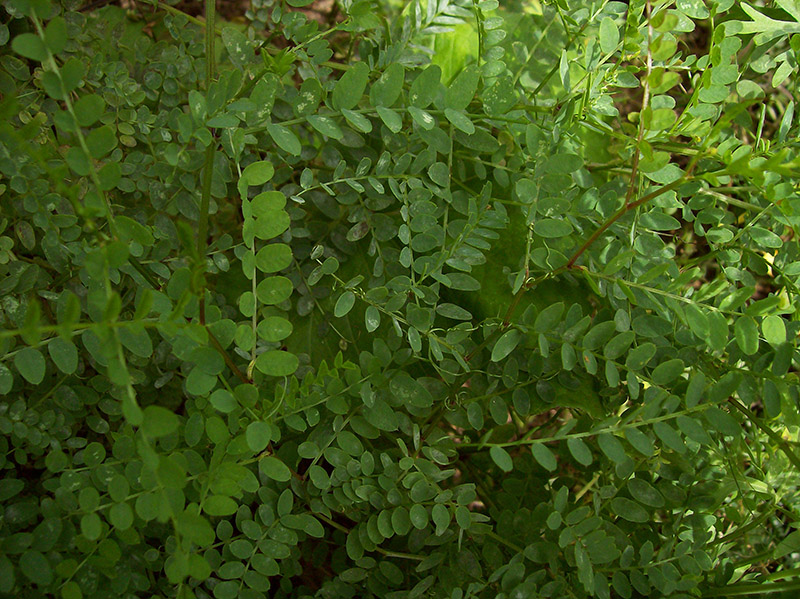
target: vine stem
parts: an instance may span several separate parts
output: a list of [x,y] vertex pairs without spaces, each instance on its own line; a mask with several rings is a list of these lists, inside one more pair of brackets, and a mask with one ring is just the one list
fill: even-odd
[[576,268],[575,263],[582,254],[610,227],[627,213],[661,195],[677,188],[691,179],[691,173],[697,160],[694,160],[684,176],[652,192],[633,202],[627,202],[608,219],[575,251],[566,264],[553,272],[553,274],[559,273],[565,270]]
[[638,133],[632,164],[630,179],[625,201],[626,206],[629,204],[635,192],[638,181],[638,174],[641,151],[641,146],[643,141],[645,130],[645,125],[644,114],[649,106],[650,94],[650,85],[649,80],[652,70],[652,56],[650,47],[652,42],[652,26],[650,20],[651,6],[649,0],[645,6],[646,13],[648,36],[648,44],[646,62],[646,71],[643,84],[643,89],[642,106],[639,114]]

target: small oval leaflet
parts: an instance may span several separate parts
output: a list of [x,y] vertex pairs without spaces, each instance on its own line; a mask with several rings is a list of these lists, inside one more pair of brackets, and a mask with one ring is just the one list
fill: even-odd
[[584,466],[589,466],[593,460],[592,452],[586,443],[580,437],[571,437],[567,439],[568,449],[577,462]]
[[286,268],[292,263],[292,253],[291,249],[288,245],[281,243],[275,243],[264,246],[260,249],[256,255],[255,260],[257,268],[261,271],[267,273],[274,273]]
[[259,460],[259,468],[265,475],[274,480],[280,482],[287,482],[291,477],[291,472],[287,466],[282,461],[275,457],[271,456],[267,456]]
[[682,360],[678,359],[672,359],[661,363],[654,369],[651,375],[652,381],[658,385],[664,385],[670,383],[682,374],[685,366]]
[[405,70],[401,64],[393,61],[386,69],[379,78],[372,86],[370,90],[370,95],[371,103],[377,107],[391,107],[400,95],[405,77]]
[[615,497],[611,502],[611,508],[612,512],[624,519],[631,522],[640,523],[646,522],[649,518],[648,513],[641,505],[629,499],[622,497]]
[[391,392],[394,396],[405,404],[417,407],[424,408],[431,406],[433,403],[433,398],[426,388],[408,374],[403,372],[398,374],[390,381],[389,388]]
[[490,449],[490,455],[495,464],[505,472],[511,472],[513,469],[513,461],[510,455],[503,447],[497,446],[492,446]]
[[265,279],[258,284],[256,290],[256,294],[258,299],[262,304],[271,305],[279,304],[290,297],[293,290],[293,286],[291,280],[282,276],[273,276]]
[[355,296],[353,292],[348,290],[343,293],[338,299],[334,308],[334,317],[340,318],[348,314],[355,304]]
[[759,341],[758,328],[755,319],[749,316],[741,316],[735,322],[734,327],[734,331],[737,344],[745,355],[754,355],[758,350]]
[[600,47],[603,53],[609,54],[614,51],[619,43],[620,34],[616,25],[610,17],[606,17],[602,19],[599,29],[599,37]]
[[266,126],[268,132],[278,147],[290,154],[296,156],[300,156],[302,148],[300,141],[297,137],[291,130],[284,126],[271,123]]
[[294,373],[299,365],[299,361],[296,355],[287,351],[275,350],[269,350],[259,355],[256,359],[255,367],[264,374],[272,376],[288,376]]
[[534,458],[542,467],[551,472],[556,470],[557,466],[557,461],[555,456],[549,448],[542,443],[535,443],[531,445],[531,451]]
[[238,504],[230,497],[219,495],[212,495],[206,499],[203,505],[203,511],[210,516],[227,516],[235,513],[238,508]]
[[633,478],[628,481],[628,489],[633,498],[645,505],[656,508],[663,507],[665,503],[664,498],[660,492],[649,483],[639,478]]
[[505,332],[497,341],[492,351],[491,358],[492,362],[498,362],[506,358],[516,347],[520,343],[521,335],[518,329],[512,329]]
[[44,358],[39,350],[34,348],[26,347],[17,352],[14,358],[14,365],[20,374],[30,383],[37,385],[43,381],[46,368],[46,363]]
[[368,81],[369,73],[369,68],[366,63],[358,61],[350,68],[344,74],[337,82],[334,88],[331,98],[331,103],[334,109],[338,110],[345,109],[352,109],[356,107],[363,94]]

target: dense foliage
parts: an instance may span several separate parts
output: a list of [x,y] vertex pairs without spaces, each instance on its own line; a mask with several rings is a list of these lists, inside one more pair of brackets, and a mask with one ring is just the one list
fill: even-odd
[[800,44],[800,4],[797,0],[555,1],[342,0],[326,21],[307,0],[253,0],[245,18],[223,23],[207,0],[204,20],[166,3],[141,1],[128,11],[65,0],[2,0],[0,24],[0,595],[17,597],[352,598],[714,597],[796,591],[800,549],[800,400],[797,383],[800,265],[800,160],[795,112]]

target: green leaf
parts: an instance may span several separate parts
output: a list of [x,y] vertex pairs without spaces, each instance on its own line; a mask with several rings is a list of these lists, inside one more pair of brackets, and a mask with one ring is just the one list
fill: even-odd
[[278,147],[290,154],[296,156],[300,156],[302,149],[301,143],[294,133],[289,129],[281,125],[270,123],[267,126],[268,132]]
[[112,128],[108,125],[104,125],[91,131],[86,138],[86,143],[90,154],[93,158],[98,159],[102,158],[117,146],[117,138]]
[[369,68],[366,63],[360,61],[353,64],[336,83],[331,98],[331,105],[335,110],[348,109],[354,109],[358,104],[365,91],[369,76]]
[[379,116],[388,129],[394,133],[398,133],[402,128],[403,121],[399,114],[393,110],[380,106],[377,107],[377,112]]
[[461,131],[469,135],[473,134],[475,131],[474,125],[468,116],[463,113],[447,107],[444,112],[446,118],[451,124]]
[[758,328],[755,319],[749,316],[742,316],[735,321],[734,330],[736,341],[742,352],[748,355],[754,355],[758,350],[759,341]]
[[272,273],[280,271],[291,265],[292,259],[292,253],[291,249],[288,245],[281,243],[269,244],[261,248],[256,255],[255,260],[256,265],[259,270],[266,273]]
[[635,337],[634,331],[626,331],[614,337],[606,344],[603,350],[604,357],[609,360],[615,360],[621,356],[627,351]]
[[126,243],[133,241],[147,247],[154,245],[154,237],[148,228],[133,219],[123,215],[116,217],[117,228],[120,240]]
[[44,37],[46,46],[52,54],[58,54],[64,49],[67,43],[67,30],[66,23],[63,17],[57,16],[50,21],[46,27]]
[[436,120],[430,113],[415,106],[409,106],[407,110],[412,117],[412,120],[420,127],[424,130],[432,130],[436,125]]
[[521,335],[518,329],[512,329],[505,332],[497,341],[492,351],[491,357],[491,361],[496,362],[503,360],[515,349],[521,339]]
[[372,85],[370,91],[370,98],[371,104],[375,107],[384,107],[389,108],[395,103],[400,96],[405,78],[405,70],[402,65],[396,62],[392,62],[381,75]]
[[461,273],[447,273],[447,282],[442,282],[448,287],[455,290],[464,291],[479,291],[481,287],[479,282],[471,276]]
[[108,517],[109,521],[113,527],[121,531],[129,529],[134,524],[134,513],[132,508],[125,502],[115,503],[109,510]]
[[255,58],[255,53],[252,45],[249,39],[242,32],[235,28],[230,26],[222,28],[220,36],[234,66],[239,69],[243,69],[247,65],[253,62]]
[[170,434],[177,430],[180,424],[178,416],[173,412],[161,406],[147,406],[143,412],[143,420],[141,425],[141,429],[147,437],[155,438],[162,437]]
[[542,467],[551,472],[556,470],[557,466],[557,461],[555,456],[549,448],[542,443],[533,443],[531,446],[531,451],[534,458]]
[[336,303],[334,309],[334,317],[340,318],[348,314],[355,304],[355,296],[353,292],[348,290],[341,294]]
[[409,511],[409,518],[414,527],[420,530],[424,529],[428,523],[428,512],[426,508],[419,504],[414,504]]
[[346,109],[342,109],[342,113],[348,123],[357,131],[364,133],[368,133],[372,131],[372,123],[368,118],[356,111]]
[[565,220],[550,218],[544,218],[546,219],[537,220],[534,224],[534,232],[542,237],[551,239],[563,237],[570,234],[572,232],[573,228],[569,221]]
[[619,464],[629,459],[622,444],[615,436],[609,433],[600,433],[597,437],[598,446],[605,455],[613,462]]
[[472,320],[472,314],[462,307],[454,304],[446,303],[437,305],[436,312],[444,317],[456,320]]
[[403,404],[415,407],[422,408],[430,407],[433,403],[433,398],[428,390],[416,380],[406,373],[401,372],[392,378],[389,384],[389,389],[393,396]]
[[555,328],[560,321],[562,315],[565,307],[563,302],[556,302],[548,306],[538,314],[534,323],[534,331],[540,333],[545,333]]
[[257,238],[264,240],[272,239],[285,232],[289,227],[291,223],[291,219],[285,210],[272,210],[261,213],[259,218],[256,223],[254,233]]
[[293,324],[284,318],[277,316],[269,316],[258,322],[257,330],[259,337],[265,341],[270,342],[278,342],[290,336],[293,330]]
[[94,513],[84,514],[81,518],[80,525],[81,534],[89,541],[95,541],[100,538],[102,531],[102,522],[98,514]]
[[102,97],[96,94],[88,94],[80,97],[74,104],[73,108],[79,125],[83,127],[89,127],[98,121],[105,111],[106,104]]
[[230,413],[239,407],[239,403],[234,395],[226,389],[217,389],[209,396],[209,403],[217,410],[223,413]]
[[45,555],[38,551],[32,550],[27,550],[19,557],[19,567],[21,571],[29,580],[38,585],[43,587],[51,584],[53,580],[53,572],[50,564]]
[[336,441],[340,448],[347,452],[349,454],[354,457],[360,457],[364,450],[363,445],[356,435],[347,430],[343,430],[338,433]]
[[27,347],[18,351],[14,357],[14,366],[26,381],[32,384],[37,385],[43,381],[46,368],[46,363],[44,358],[39,350],[34,348]]
[[368,423],[383,431],[392,431],[397,430],[399,424],[399,420],[396,414],[386,402],[379,398],[375,398],[374,402],[372,406],[363,408],[363,412]]
[[567,445],[570,452],[577,462],[584,466],[589,466],[593,461],[592,453],[589,447],[581,438],[575,437],[571,437],[567,439]]
[[690,304],[685,307],[685,316],[690,329],[699,339],[707,339],[709,332],[709,322],[705,313],[694,304]]
[[612,53],[618,46],[620,39],[619,29],[611,18],[606,17],[602,19],[599,29],[599,39],[600,47],[603,53],[608,54]]
[[423,109],[430,105],[438,93],[441,86],[441,68],[437,65],[431,64],[418,75],[413,82],[410,88],[409,95],[409,101],[412,106],[419,109]]
[[398,506],[392,511],[391,518],[391,525],[396,535],[403,536],[408,534],[412,525],[410,518],[409,512],[404,506]]
[[[247,186],[260,186],[272,179],[274,173],[274,167],[269,161],[258,161],[248,165],[244,170],[240,178]],[[255,203],[256,199],[255,197],[253,201]]]
[[99,186],[104,191],[109,191],[117,187],[122,177],[120,164],[113,162],[109,162],[99,169],[98,174]]
[[450,184],[450,173],[447,165],[442,162],[436,162],[429,167],[428,174],[432,181],[436,184],[442,187],[448,188]]
[[651,375],[652,381],[657,385],[665,385],[672,382],[683,373],[685,366],[682,360],[678,359],[672,359],[661,363],[654,369]]
[[286,196],[279,191],[266,191],[259,194],[250,202],[250,206],[253,212],[253,216],[271,219],[275,217],[275,212],[282,210],[286,207]]
[[58,337],[52,339],[48,345],[48,351],[55,365],[65,374],[73,374],[77,369],[79,357],[76,346],[70,341]]
[[85,67],[83,62],[77,58],[73,57],[64,63],[61,69],[61,77],[64,89],[68,93],[78,88],[85,74]]
[[713,428],[722,434],[733,437],[739,437],[741,434],[741,427],[735,418],[727,412],[715,406],[711,406],[706,408],[703,414],[706,419]]
[[778,315],[773,314],[764,318],[761,325],[763,334],[766,341],[774,347],[780,346],[782,344],[786,341],[786,328],[784,319]]
[[678,426],[687,438],[703,445],[710,445],[712,440],[702,425],[696,420],[687,416],[679,416],[676,420]]
[[367,332],[371,333],[379,327],[381,318],[379,310],[374,306],[368,306],[365,311],[365,327]]
[[341,140],[343,137],[343,133],[336,122],[331,118],[327,116],[317,115],[309,115],[307,118],[308,122],[320,133],[330,138],[337,140]]
[[47,59],[47,49],[44,43],[37,35],[30,33],[22,33],[14,38],[12,42],[12,49],[18,54],[26,58],[42,62]]
[[212,495],[207,498],[203,504],[203,511],[210,516],[228,516],[233,514],[237,511],[238,507],[237,503],[230,497],[221,495]]
[[638,523],[643,523],[649,520],[648,512],[639,504],[629,499],[622,497],[615,497],[611,502],[610,506],[613,513],[622,518],[631,522]]
[[0,593],[10,593],[16,583],[14,571],[14,566],[7,556],[3,555],[0,558]]
[[256,295],[260,303],[267,305],[273,305],[281,303],[290,297],[293,291],[293,285],[290,279],[282,276],[273,276],[266,278],[259,283],[256,288]]
[[717,351],[723,351],[727,345],[728,341],[728,324],[724,315],[718,312],[711,312],[707,315],[709,323],[709,334],[708,343],[711,348]]
[[653,443],[650,437],[636,428],[625,428],[624,434],[629,443],[639,452],[648,457],[654,453],[654,448]]
[[792,553],[800,551],[800,530],[796,530],[791,532],[776,545],[773,554],[773,559],[780,559]]
[[477,91],[478,85],[480,78],[480,69],[475,65],[468,65],[457,75],[447,90],[445,96],[445,103],[448,109],[455,111],[463,111],[468,107],[474,96]]
[[542,171],[553,174],[570,174],[582,168],[583,164],[583,160],[579,155],[568,153],[556,153],[547,159],[542,168]]
[[566,48],[562,50],[559,62],[559,71],[560,79],[564,88],[568,93],[571,89],[570,81],[569,64],[569,58],[568,53]]
[[250,422],[246,430],[246,440],[249,448],[256,453],[263,451],[267,446],[271,439],[271,428],[268,423],[261,421]]
[[287,466],[282,461],[275,457],[270,456],[259,459],[259,470],[269,478],[278,482],[286,482],[290,480],[291,476],[291,472]]
[[432,509],[431,518],[436,527],[435,532],[436,536],[440,536],[446,532],[449,526],[451,519],[451,515],[449,510],[445,505],[439,504],[435,504]]
[[275,350],[269,350],[262,353],[256,358],[255,368],[264,374],[271,376],[288,376],[294,373],[299,365],[299,360],[296,355],[287,351]]

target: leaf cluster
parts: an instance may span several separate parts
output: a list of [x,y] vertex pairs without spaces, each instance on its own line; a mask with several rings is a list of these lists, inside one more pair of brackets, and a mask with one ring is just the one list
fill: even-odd
[[800,9],[790,0],[763,3],[726,0],[537,1],[499,3],[495,0],[344,1],[326,25],[313,19],[306,0],[253,0],[245,24],[219,22],[209,1],[204,21],[160,1],[137,12],[45,0],[3,0],[0,21],[0,596],[238,598],[714,597],[796,592],[800,468],[797,364],[800,207],[796,107]]

